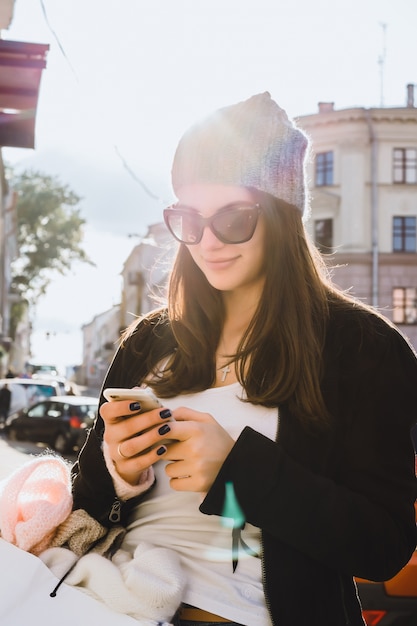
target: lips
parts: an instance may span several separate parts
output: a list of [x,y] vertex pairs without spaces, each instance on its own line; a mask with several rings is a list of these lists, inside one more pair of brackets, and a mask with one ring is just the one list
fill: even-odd
[[208,258],[203,259],[204,263],[208,268],[220,270],[218,269],[226,269],[230,267],[238,258],[238,256],[233,257],[225,259],[206,259]]

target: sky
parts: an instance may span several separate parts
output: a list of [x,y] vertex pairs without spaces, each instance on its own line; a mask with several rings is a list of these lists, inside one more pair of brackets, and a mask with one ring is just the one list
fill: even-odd
[[61,366],[82,363],[82,325],[120,301],[121,272],[124,261],[151,224],[162,220],[162,209],[174,199],[170,183],[170,168],[177,141],[190,125],[216,109],[266,91],[293,117],[317,112],[318,102],[334,102],[335,108],[393,106],[405,106],[407,84],[417,82],[417,40],[415,33],[417,6],[414,0],[200,0],[16,0],[13,20],[8,30],[1,31],[4,39],[51,44],[41,82],[37,117],[35,150],[3,148],[4,159],[19,171],[31,169],[53,175],[82,198],[79,208],[86,221],[84,247],[97,267],[75,264],[68,276],[54,275],[49,289],[33,313],[34,332],[32,346],[34,360],[57,362]]

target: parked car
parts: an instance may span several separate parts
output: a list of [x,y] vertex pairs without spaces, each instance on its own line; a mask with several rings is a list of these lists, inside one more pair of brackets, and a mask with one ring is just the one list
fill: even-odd
[[98,398],[87,396],[53,396],[9,415],[5,427],[6,434],[10,440],[22,440],[45,443],[61,454],[74,452],[80,449],[84,443],[89,429],[93,424],[98,408]]
[[48,364],[43,364],[29,363],[26,369],[29,375],[33,377],[51,377],[58,376],[58,369],[56,365]]
[[0,379],[0,388],[7,385],[11,391],[11,402],[9,411],[9,415],[29,406],[40,400],[54,396],[60,396],[65,394],[65,387],[61,382],[50,378],[44,379],[36,378],[38,379],[17,378],[6,378]]
[[60,391],[60,395],[82,395],[79,390],[77,385],[73,382],[61,376],[48,377],[47,374],[41,377],[35,374],[31,377],[32,382],[36,382],[38,379],[42,378],[43,383],[48,380],[49,382],[51,377],[53,381],[59,386]]

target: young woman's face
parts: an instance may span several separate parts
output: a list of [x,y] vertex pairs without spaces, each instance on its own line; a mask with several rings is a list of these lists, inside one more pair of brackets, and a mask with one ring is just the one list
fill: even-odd
[[[224,243],[214,234],[209,226],[205,225],[202,237],[199,243],[187,247],[194,261],[204,274],[209,282],[214,288],[224,292],[243,291],[245,293],[250,291],[260,295],[264,281],[264,265],[265,255],[264,251],[265,227],[262,212],[257,217],[257,223],[252,237],[244,243]],[[237,207],[241,206],[255,207],[256,204],[249,190],[243,187],[207,184],[195,184],[182,187],[178,193],[178,204],[197,213],[204,218],[210,218],[229,205]],[[232,219],[230,228],[232,232],[233,226]]]

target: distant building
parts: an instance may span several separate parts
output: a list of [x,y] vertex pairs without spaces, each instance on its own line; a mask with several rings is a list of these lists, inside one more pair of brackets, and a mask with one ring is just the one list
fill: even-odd
[[333,103],[320,103],[318,113],[297,118],[299,125],[312,139],[313,157],[308,169],[311,197],[311,216],[306,226],[316,244],[325,255],[331,254],[328,260],[333,268],[333,279],[342,289],[350,289],[353,294],[367,303],[376,306],[408,336],[413,345],[417,348],[417,109],[414,102],[414,85],[408,85],[406,103],[404,107],[334,109]]
[[[318,113],[299,117],[298,123],[312,139],[312,158],[308,168],[311,197],[311,215],[305,227],[332,267],[334,281],[341,287],[367,303],[377,307],[403,331],[417,349],[417,109],[414,103],[414,85],[407,87],[407,105],[401,107],[335,109],[333,103],[320,103]],[[164,299],[166,283],[176,246],[164,223],[150,225],[146,235],[131,251],[122,268],[123,283],[120,306],[95,318],[91,323],[84,326],[84,354],[83,371],[89,384],[101,382],[122,331],[136,318],[147,313]]]
[[[25,304],[17,299],[11,288],[11,264],[18,256],[16,203],[13,191],[9,189],[5,174],[1,150],[4,146],[34,149],[35,145],[35,126],[41,78],[46,65],[46,59],[50,45],[7,40],[0,39],[0,375],[12,366],[18,372],[22,370],[25,361],[29,355],[30,326],[28,313],[24,310],[17,328],[13,328],[11,322],[13,306],[18,302],[23,310]],[[13,17],[14,0],[0,0],[0,30],[8,29]]]
[[86,386],[90,388],[99,389],[103,381],[106,372],[116,349],[120,335],[120,305],[116,305],[110,309],[95,316],[92,321],[82,326],[83,340],[83,362],[81,367],[77,368],[76,379],[76,383]]
[[114,307],[110,310],[95,316],[92,321],[82,327],[83,337],[83,362],[82,367],[78,369],[76,383],[96,388],[100,386],[120,339],[121,333],[138,317],[159,306],[165,295],[165,287],[174,252],[176,247],[164,223],[157,223],[148,227],[148,231],[144,238],[131,251],[125,262],[121,273],[123,281],[121,297],[121,304]]
[[160,305],[165,296],[165,287],[176,246],[171,235],[163,222],[149,225],[148,231],[143,239],[133,249],[125,262],[121,273],[123,281],[121,312],[121,328],[125,328],[129,325],[139,316],[147,313]]

